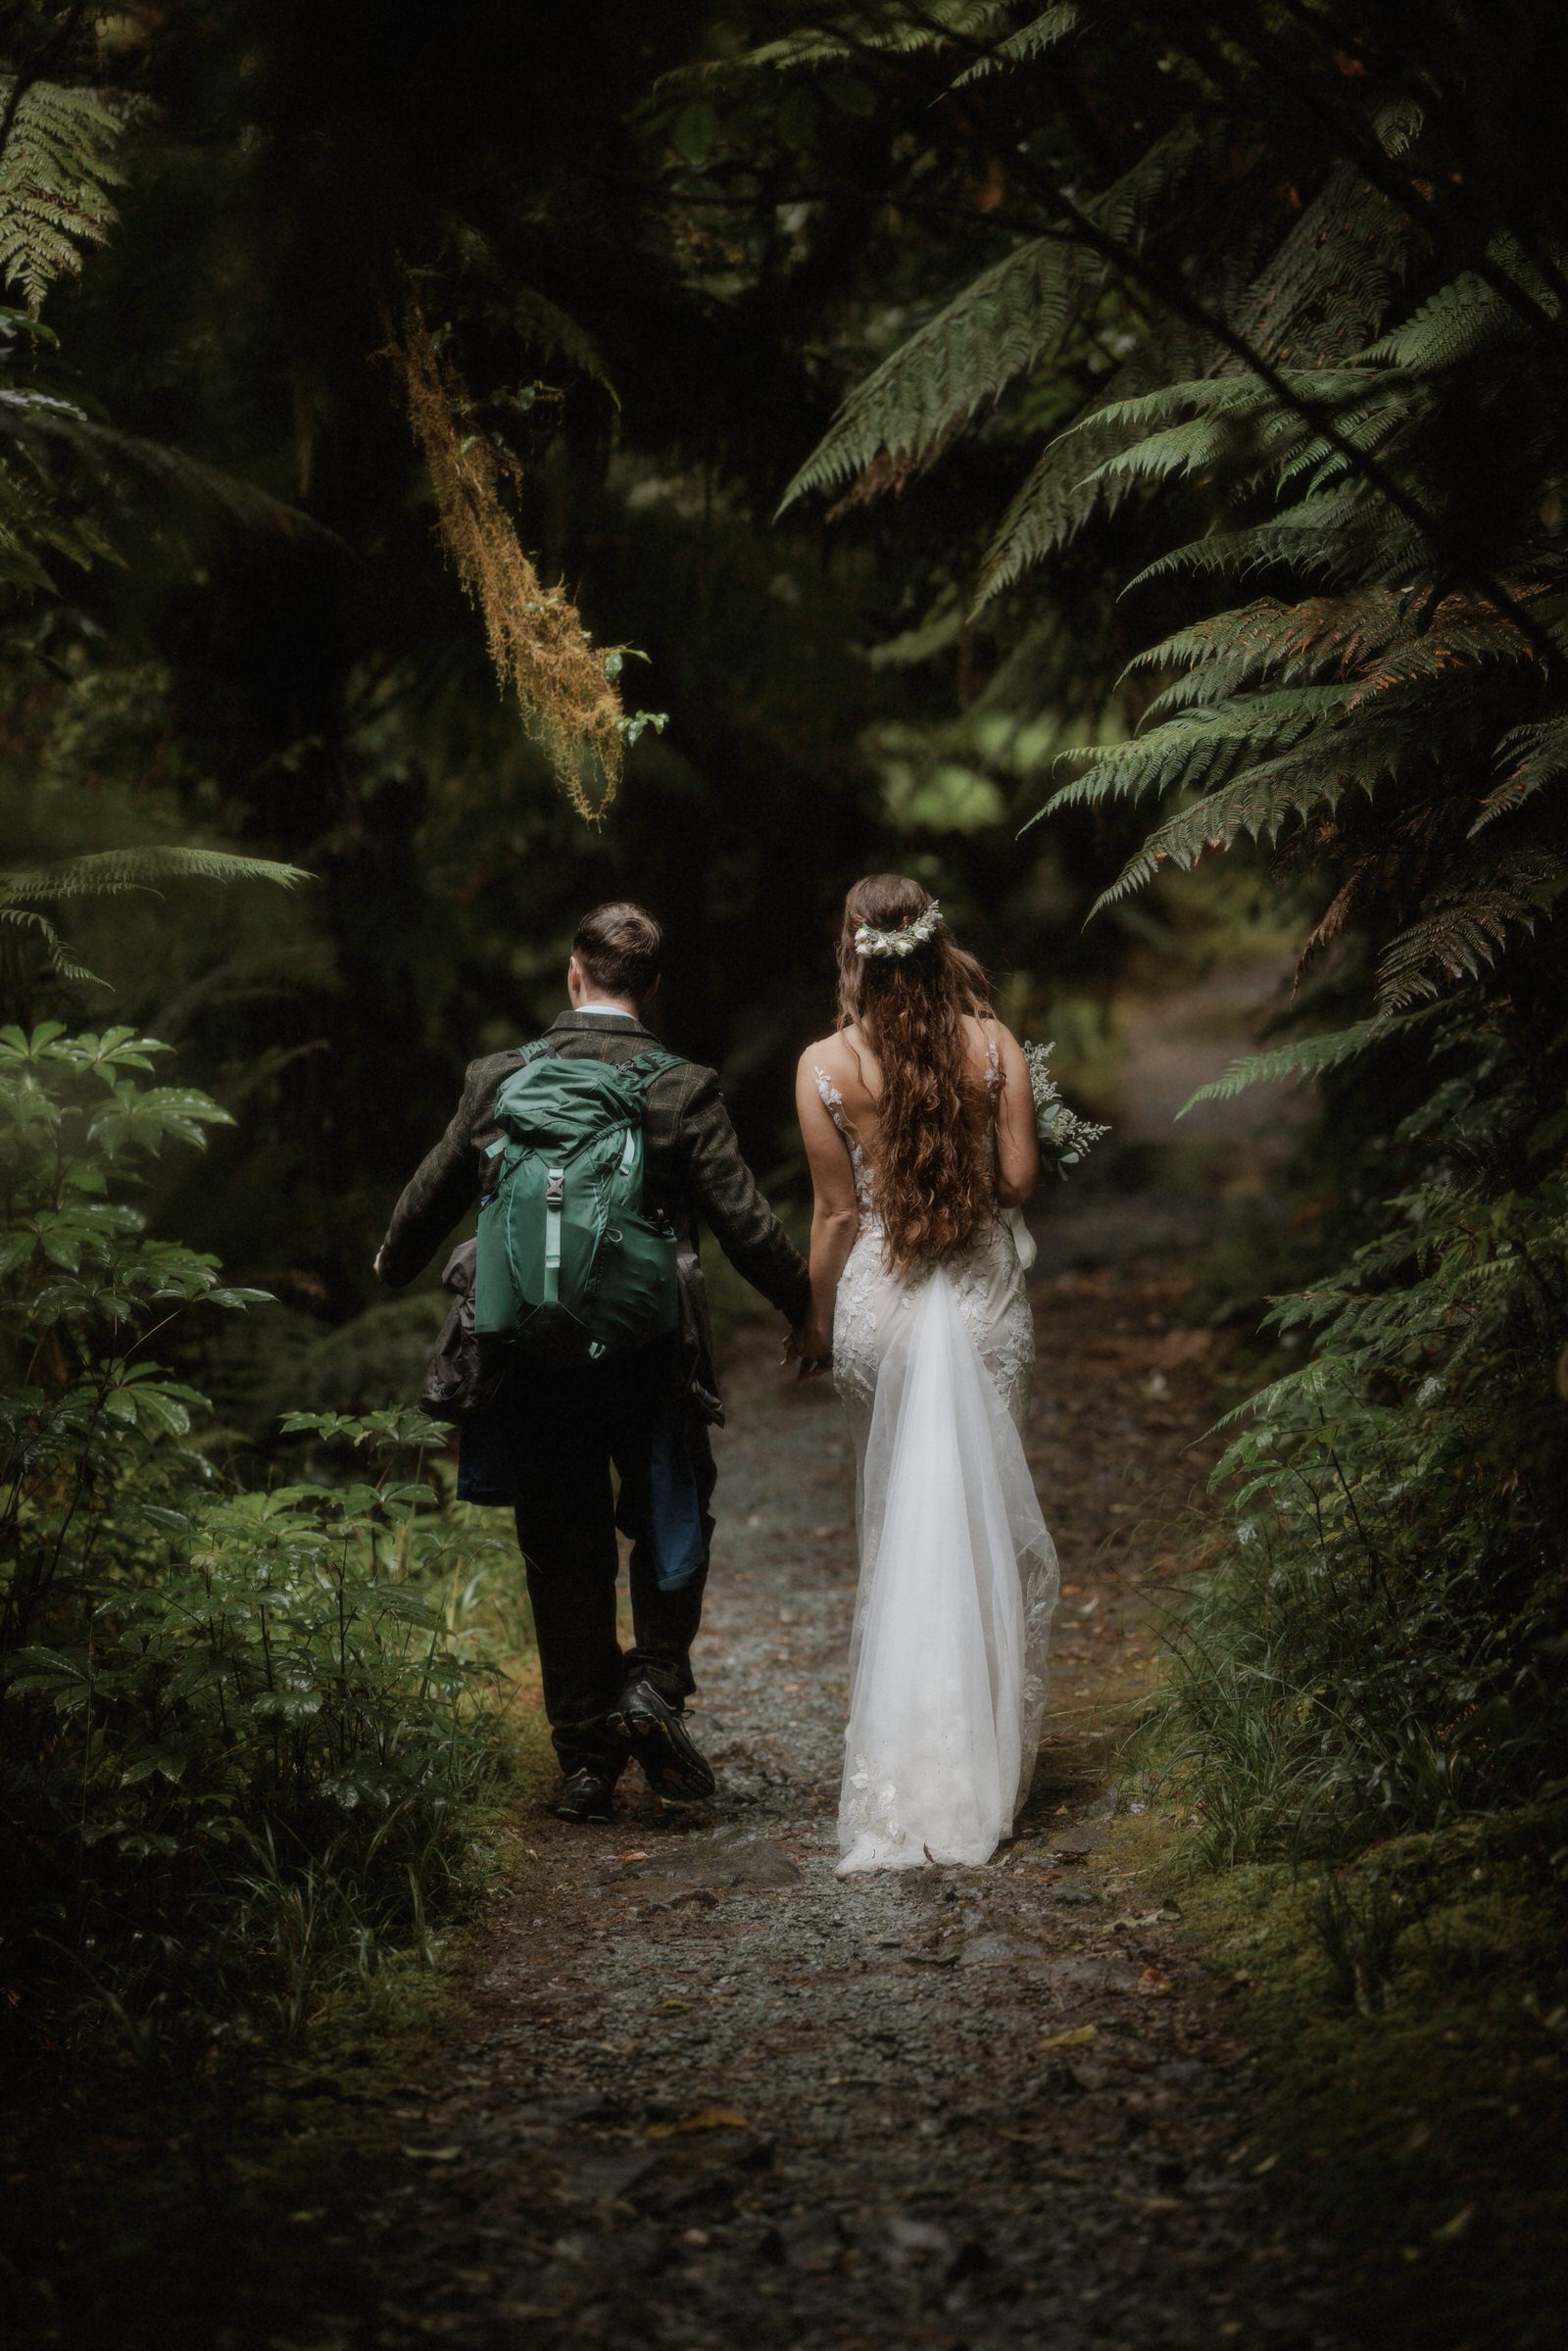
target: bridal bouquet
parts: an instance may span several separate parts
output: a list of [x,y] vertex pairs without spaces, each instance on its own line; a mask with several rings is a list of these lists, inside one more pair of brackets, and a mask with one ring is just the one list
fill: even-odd
[[1044,1161],[1064,1181],[1070,1167],[1080,1162],[1091,1148],[1110,1130],[1104,1125],[1086,1120],[1068,1107],[1049,1070],[1049,1057],[1054,1046],[1026,1043],[1022,1047],[1028,1067],[1037,1133]]

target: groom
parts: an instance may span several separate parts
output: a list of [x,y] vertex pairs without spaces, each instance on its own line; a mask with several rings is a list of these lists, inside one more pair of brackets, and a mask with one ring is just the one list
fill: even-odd
[[[545,1704],[564,1777],[552,1809],[573,1823],[609,1821],[615,1780],[633,1754],[657,1791],[678,1802],[711,1794],[714,1778],[682,1720],[713,1523],[708,1508],[716,1477],[707,1427],[720,1419],[697,1228],[706,1223],[736,1269],[796,1326],[809,1303],[808,1267],[769,1208],[742,1155],[713,1071],[683,1061],[653,1082],[645,1115],[645,1208],[674,1225],[682,1305],[682,1331],[634,1353],[575,1368],[517,1357],[503,1395],[508,1467],[540,1657]],[[550,1052],[624,1062],[656,1042],[642,1015],[659,985],[664,938],[657,920],[639,906],[616,902],[596,907],[578,923],[565,978],[570,1004],[547,1032]],[[456,1114],[398,1200],[374,1268],[394,1288],[409,1283],[484,1190],[497,1089],[522,1060],[516,1049],[472,1061]],[[633,1647],[623,1655],[616,1639],[617,1524],[629,1539]],[[612,1464],[619,1478],[618,1502],[612,1500]]]

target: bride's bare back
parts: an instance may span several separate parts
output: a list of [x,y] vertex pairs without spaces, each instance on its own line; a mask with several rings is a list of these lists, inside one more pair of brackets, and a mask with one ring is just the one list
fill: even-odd
[[[1001,1022],[963,1015],[968,1070],[976,1085],[984,1084],[994,1056],[998,1079],[995,1113],[997,1199],[1002,1206],[1021,1205],[1032,1194],[1039,1176],[1039,1154],[1027,1067],[1017,1042]],[[802,1056],[798,1100],[814,1180],[818,1173],[818,1156],[830,1140],[820,1121],[810,1116],[810,1105],[817,1096],[814,1073],[821,1070],[838,1092],[844,1120],[858,1142],[870,1167],[876,1164],[883,1075],[878,1056],[857,1023],[809,1046]],[[831,1145],[841,1151],[835,1134]]]

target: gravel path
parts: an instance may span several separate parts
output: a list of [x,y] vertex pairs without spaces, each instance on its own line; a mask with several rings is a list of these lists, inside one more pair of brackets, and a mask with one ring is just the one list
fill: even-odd
[[712,1815],[681,1823],[632,1788],[615,1827],[574,1832],[542,1816],[518,1819],[521,1888],[498,1921],[463,2033],[440,2065],[374,2116],[348,2187],[357,2216],[342,2246],[345,2312],[319,2311],[311,2342],[531,2346],[887,2347],[1332,2345],[1316,2257],[1271,2204],[1258,2084],[1172,1914],[1155,1910],[1111,1838],[1110,1739],[1142,1680],[1164,1528],[1195,1503],[1207,1459],[1192,1443],[1213,1412],[1215,1340],[1172,1321],[1177,1287],[1140,1262],[1045,1273],[1040,1285],[1041,1377],[1030,1432],[1037,1478],[1062,1554],[1064,1590],[1047,1743],[1019,1838],[991,1867],[836,1881],[833,1832],[854,1581],[853,1464],[831,1392],[778,1386],[771,1332],[745,1332],[734,1348],[697,1725],[722,1779]]

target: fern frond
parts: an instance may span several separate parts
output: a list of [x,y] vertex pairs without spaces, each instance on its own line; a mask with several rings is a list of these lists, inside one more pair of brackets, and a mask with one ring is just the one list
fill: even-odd
[[1507,762],[1501,780],[1484,799],[1471,830],[1471,838],[1499,817],[1511,813],[1546,787],[1568,774],[1568,713],[1562,713],[1511,730],[1498,745],[1498,760]]
[[1030,63],[1047,53],[1076,28],[1083,15],[1078,0],[1060,0],[1003,40],[987,56],[966,68],[956,78],[953,86],[956,89],[1017,65]]
[[1185,712],[1123,743],[1074,750],[1063,757],[1084,762],[1086,771],[1055,791],[1032,823],[1069,807],[1168,794],[1179,790],[1214,792],[1245,767],[1255,766],[1265,749],[1291,750],[1325,727],[1344,710],[1345,690],[1323,686],[1219,703],[1197,712]]
[[1409,318],[1358,355],[1365,364],[1391,367],[1417,374],[1435,373],[1464,365],[1504,344],[1525,339],[1528,329],[1524,320],[1503,296],[1473,271],[1464,271],[1421,304]]
[[536,289],[522,286],[512,296],[512,321],[525,346],[547,359],[561,358],[580,374],[599,384],[618,410],[619,396],[610,374],[602,349],[593,335],[574,318]]
[[1215,531],[1170,550],[1136,573],[1121,591],[1124,597],[1152,582],[1178,576],[1242,576],[1278,566],[1326,584],[1375,573],[1409,576],[1422,570],[1428,551],[1426,540],[1393,509],[1369,506],[1355,491],[1344,490],[1307,498],[1268,519],[1239,530]]
[[1123,677],[1149,669],[1186,668],[1150,706],[1149,715],[1225,697],[1269,678],[1278,684],[1312,680],[1322,673],[1349,676],[1388,642],[1407,620],[1408,602],[1394,590],[1375,586],[1344,597],[1317,597],[1294,606],[1269,598],[1192,623],[1132,658]]
[[20,932],[42,947],[45,967],[56,976],[78,983],[102,986],[107,985],[83,963],[64,941],[53,923],[35,909],[9,906],[0,901],[0,928]]
[[855,477],[884,452],[908,466],[930,454],[955,424],[966,421],[1044,353],[1068,323],[1091,269],[1070,243],[1042,236],[1017,247],[970,281],[951,302],[858,385],[782,495],[780,513],[808,492],[832,488]]
[[[0,436],[37,467],[54,456],[70,458],[102,486],[120,493],[136,477],[160,491],[223,515],[243,529],[272,531],[284,536],[337,543],[334,534],[296,508],[257,486],[168,444],[156,442],[96,419],[72,401],[33,390],[0,386]],[[93,551],[103,558],[111,553],[107,540],[96,538]]]
[[1186,674],[1168,684],[1149,707],[1149,717],[1215,702],[1266,683],[1276,687],[1321,679],[1342,679],[1349,685],[1344,708],[1351,713],[1386,695],[1411,685],[1444,683],[1491,664],[1534,660],[1533,651],[1511,620],[1461,597],[1448,598],[1423,633],[1412,633],[1417,608],[1413,598],[1395,589],[1371,588],[1339,597],[1317,597],[1293,607],[1268,599],[1192,625],[1136,657],[1127,671],[1188,663]]
[[803,27],[762,44],[736,57],[705,61],[664,75],[660,86],[677,87],[746,79],[759,73],[807,73],[855,62],[862,51],[875,51],[892,57],[938,50],[954,37],[969,42],[986,39],[1010,15],[1008,0],[925,0],[925,6],[908,14],[848,10],[826,24]]
[[1434,895],[1422,916],[1394,939],[1380,961],[1377,978],[1378,1002],[1396,1012],[1417,1002],[1439,998],[1445,986],[1479,977],[1495,960],[1518,931],[1530,932],[1546,913],[1568,880],[1560,860],[1542,852],[1518,851],[1498,859],[1480,873],[1468,874]]
[[1234,1060],[1221,1076],[1196,1091],[1176,1115],[1181,1118],[1200,1103],[1233,1100],[1255,1084],[1315,1079],[1429,1019],[1435,1007],[1396,1015],[1380,1013],[1340,1030],[1297,1040],[1287,1046]]
[[115,560],[113,550],[90,516],[68,512],[44,479],[26,477],[16,465],[0,461],[0,586],[23,596],[54,593],[54,583],[41,557],[51,551],[86,570],[97,561]]
[[1259,272],[1246,304],[1236,306],[1235,322],[1248,339],[1273,359],[1314,365],[1356,350],[1382,319],[1417,241],[1416,232],[1390,197],[1370,184],[1356,168],[1344,162],[1334,167]]
[[[784,490],[779,513],[808,491],[829,489],[854,477],[885,453],[906,469],[928,459],[953,431],[969,420],[1054,347],[1105,274],[1102,262],[1062,234],[1032,238],[981,272],[851,393],[817,446]],[[1155,143],[1125,175],[1082,209],[1125,244],[1138,242],[1152,207],[1178,184],[1201,149],[1200,134],[1184,123]]]
[[1461,675],[1469,676],[1489,664],[1537,662],[1540,657],[1510,618],[1473,607],[1469,617],[1441,629],[1435,627],[1380,654],[1368,673],[1356,682],[1348,707],[1353,710],[1384,695],[1414,685],[1446,683]]
[[[1406,715],[1382,711],[1355,729],[1343,725],[1328,731],[1313,727],[1298,747],[1251,764],[1204,798],[1173,814],[1152,832],[1090,909],[1092,915],[1148,883],[1164,863],[1189,871],[1203,856],[1229,848],[1242,838],[1276,843],[1289,824],[1316,812],[1331,813],[1348,793],[1358,790],[1371,800],[1380,785],[1428,756],[1425,739],[1413,736]],[[1342,695],[1344,689],[1317,689]]]
[[139,890],[156,890],[171,881],[196,879],[230,885],[242,881],[266,881],[288,889],[312,878],[304,869],[268,859],[200,848],[159,845],[92,853],[35,867],[0,872],[0,906],[34,906],[79,898],[118,895]]
[[[37,81],[23,90],[0,160],[0,282],[17,290],[34,317],[53,282],[80,270],[83,247],[105,242],[117,216],[109,191],[123,180],[114,159],[125,125],[125,108],[108,103],[99,91]],[[0,113],[9,102],[16,85],[14,73],[0,76]]]

